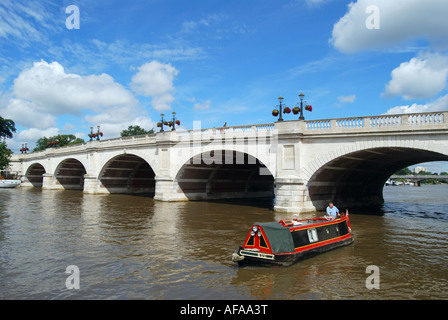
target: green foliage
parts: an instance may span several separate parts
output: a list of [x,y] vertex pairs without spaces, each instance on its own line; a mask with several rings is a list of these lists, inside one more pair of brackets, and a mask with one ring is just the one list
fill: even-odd
[[15,125],[14,121],[13,121],[9,119],[4,119],[4,118],[0,116],[0,138],[7,138],[11,139],[16,131]]
[[395,173],[394,175],[408,175],[412,174],[412,171],[408,168],[404,168],[400,170]]
[[[8,119],[4,119],[4,118],[0,116],[0,139],[12,138],[14,133],[16,132],[15,124],[13,120]],[[7,145],[5,141],[1,142],[0,143],[0,169],[2,170],[7,168],[10,162],[10,158],[12,154],[12,152],[8,147],[7,149]]]
[[120,133],[121,137],[135,136],[139,135],[152,134],[154,133],[154,129],[147,131],[139,126],[138,125],[132,126],[132,125]]
[[10,162],[10,158],[12,154],[12,151],[8,148],[7,147],[6,142],[1,142],[0,145],[0,170],[3,170],[7,168]]
[[59,147],[83,143],[85,142],[84,140],[75,136],[71,134],[67,135],[59,135],[47,138],[48,137],[43,137],[37,140],[36,142],[36,146],[33,150],[33,152],[38,151],[44,150],[49,147],[51,143],[56,141],[58,142],[57,146]]

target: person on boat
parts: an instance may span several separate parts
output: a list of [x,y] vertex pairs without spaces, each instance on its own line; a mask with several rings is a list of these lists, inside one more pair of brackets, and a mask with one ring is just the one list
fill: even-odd
[[329,205],[326,210],[327,214],[325,217],[329,219],[334,219],[340,216],[338,208],[331,202],[330,201]]

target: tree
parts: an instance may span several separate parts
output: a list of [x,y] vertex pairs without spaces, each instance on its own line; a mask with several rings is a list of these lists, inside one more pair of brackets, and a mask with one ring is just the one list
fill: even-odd
[[8,148],[6,142],[5,143],[4,141],[0,143],[0,170],[4,170],[5,169],[9,166],[10,160],[10,158],[13,152]]
[[412,171],[408,168],[404,168],[400,170],[395,173],[394,175],[411,175],[412,173]]
[[448,172],[441,172],[440,175],[443,176],[448,176]]
[[132,126],[132,125],[120,133],[121,137],[135,136],[139,135],[152,134],[154,133],[154,129],[147,131],[139,126],[138,125]]
[[3,138],[7,138],[11,139],[16,131],[15,124],[13,120],[8,119],[4,119],[4,118],[0,116],[0,137]]
[[[6,139],[7,138],[11,139],[16,131],[15,124],[13,120],[8,119],[4,119],[4,118],[0,116],[0,138]],[[1,142],[0,143],[0,169],[2,170],[7,168],[9,164],[12,152],[8,147],[7,149],[7,145],[5,141]]]
[[57,146],[59,147],[83,143],[85,142],[84,140],[75,136],[71,134],[67,134],[69,135],[59,135],[47,138],[48,137],[43,137],[37,140],[36,142],[36,146],[33,150],[33,152],[38,151],[44,150],[50,146],[51,143],[51,145],[55,145],[53,142],[57,141]]

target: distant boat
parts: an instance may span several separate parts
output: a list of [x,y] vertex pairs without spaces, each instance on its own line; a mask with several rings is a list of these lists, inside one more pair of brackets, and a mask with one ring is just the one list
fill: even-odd
[[17,173],[15,173],[8,171],[1,171],[0,180],[0,188],[14,188],[20,185],[21,184],[21,180],[19,179],[17,179]]
[[21,183],[21,181],[19,180],[4,179],[0,180],[0,188],[14,188],[20,185]]

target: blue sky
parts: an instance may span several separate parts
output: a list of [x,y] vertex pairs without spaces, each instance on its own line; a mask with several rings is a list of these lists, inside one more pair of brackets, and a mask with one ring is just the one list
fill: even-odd
[[[2,0],[0,4],[0,115],[14,119],[19,133],[8,144],[16,152],[25,141],[32,146],[39,137],[70,133],[86,139],[91,126],[101,125],[105,138],[118,137],[121,130],[136,124],[148,129],[154,127],[162,112],[169,114],[175,110],[184,128],[191,129],[194,120],[201,120],[204,127],[274,122],[271,112],[277,103],[277,97],[283,94],[285,105],[294,106],[298,100],[298,92],[303,91],[307,102],[313,105],[313,113],[306,112],[306,119],[316,119],[413,112],[448,110],[447,80],[448,76],[448,2],[444,0],[356,0],[292,0],[288,1],[242,0],[171,1],[167,0],[104,0],[24,1]],[[67,29],[66,22],[72,12],[66,13],[66,7],[76,5],[79,10],[79,29]],[[448,171],[446,163],[434,163],[429,169],[436,171]],[[378,9],[378,17],[365,10],[372,4]],[[366,20],[375,25],[377,17],[379,22],[378,28],[366,28]]]

